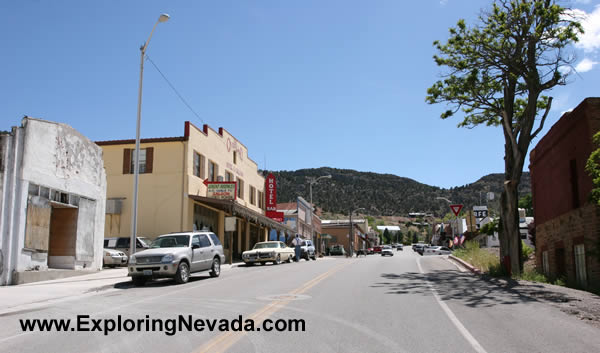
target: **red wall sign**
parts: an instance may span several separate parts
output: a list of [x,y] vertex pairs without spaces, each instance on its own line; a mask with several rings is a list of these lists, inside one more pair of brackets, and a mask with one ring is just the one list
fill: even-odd
[[266,209],[267,213],[270,212],[277,212],[276,185],[276,180],[274,175],[271,172],[267,177],[265,183],[265,187]]

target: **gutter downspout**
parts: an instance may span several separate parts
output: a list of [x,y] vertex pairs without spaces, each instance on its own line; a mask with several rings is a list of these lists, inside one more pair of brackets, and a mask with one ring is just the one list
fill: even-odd
[[180,231],[185,231],[184,226],[183,228],[184,218],[184,213],[186,197],[187,196],[185,192],[185,184],[187,171],[186,166],[187,166],[186,151],[186,141],[182,141],[183,151],[183,156],[182,167],[183,165],[182,174],[182,185],[181,183],[182,191],[182,201],[181,205],[180,226]]

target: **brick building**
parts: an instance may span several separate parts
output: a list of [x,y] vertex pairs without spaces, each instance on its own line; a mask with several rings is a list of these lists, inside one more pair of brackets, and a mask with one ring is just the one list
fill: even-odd
[[593,135],[600,130],[600,98],[587,98],[571,112],[563,115],[530,153],[530,165],[536,233],[536,267],[552,278],[566,278],[567,282],[585,288],[600,287],[600,263],[594,252],[597,248],[600,235],[600,208],[590,201],[589,195],[592,188],[592,180],[585,170],[585,164],[594,147],[592,141]]

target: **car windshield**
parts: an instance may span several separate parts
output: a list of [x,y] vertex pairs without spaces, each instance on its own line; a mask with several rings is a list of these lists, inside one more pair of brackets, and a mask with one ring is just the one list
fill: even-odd
[[277,248],[278,246],[278,244],[276,243],[256,243],[253,249],[257,249],[272,248]]
[[160,248],[183,247],[189,247],[189,235],[173,235],[171,236],[165,236],[157,238],[152,244],[152,248]]

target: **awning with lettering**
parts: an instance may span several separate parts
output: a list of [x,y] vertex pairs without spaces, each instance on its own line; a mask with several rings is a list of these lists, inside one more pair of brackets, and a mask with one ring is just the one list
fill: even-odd
[[190,199],[210,207],[221,210],[230,214],[233,216],[237,216],[259,225],[287,233],[289,235],[293,235],[295,230],[285,225],[275,221],[259,213],[241,205],[232,200],[223,200],[193,195],[188,195]]

